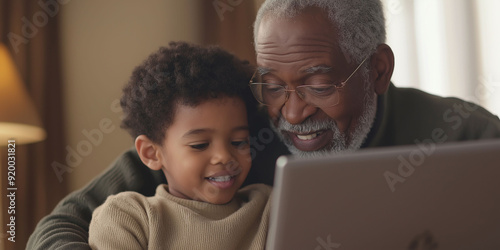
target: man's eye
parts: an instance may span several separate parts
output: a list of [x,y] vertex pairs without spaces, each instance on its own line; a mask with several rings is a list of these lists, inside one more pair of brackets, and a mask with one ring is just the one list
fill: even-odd
[[276,93],[281,92],[285,89],[283,87],[279,85],[274,85],[275,84],[271,85],[265,85],[264,89],[265,89],[266,92],[271,93]]
[[316,95],[328,95],[332,94],[335,90],[335,87],[332,85],[324,85],[322,86],[314,87],[310,86],[307,88],[310,93]]
[[207,143],[202,143],[200,144],[196,144],[188,145],[192,148],[198,150],[202,150],[207,148],[209,144]]

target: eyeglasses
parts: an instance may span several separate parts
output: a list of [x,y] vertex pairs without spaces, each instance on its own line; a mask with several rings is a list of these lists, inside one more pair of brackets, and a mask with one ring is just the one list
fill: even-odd
[[252,77],[249,84],[253,94],[259,103],[267,106],[280,107],[284,105],[290,96],[290,92],[295,92],[302,100],[311,105],[319,107],[332,107],[338,104],[340,100],[339,89],[343,88],[351,77],[355,74],[368,58],[367,56],[349,76],[346,80],[336,84],[311,84],[298,86],[294,89],[287,89],[287,86],[271,83],[265,83],[261,74],[259,74],[257,70]]

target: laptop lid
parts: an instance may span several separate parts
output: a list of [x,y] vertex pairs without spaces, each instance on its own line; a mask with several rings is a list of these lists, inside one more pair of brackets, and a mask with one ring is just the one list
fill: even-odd
[[360,150],[353,153],[309,160],[283,156],[278,159],[273,195],[267,249],[279,250],[284,249],[445,249],[500,249],[500,139],[438,145],[430,143],[411,146]]

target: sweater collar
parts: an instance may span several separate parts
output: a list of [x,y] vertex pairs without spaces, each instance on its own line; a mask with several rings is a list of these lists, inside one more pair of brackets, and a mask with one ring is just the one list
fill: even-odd
[[233,198],[229,203],[218,205],[200,201],[186,199],[175,196],[169,193],[167,184],[163,184],[158,186],[156,191],[156,195],[162,198],[165,198],[170,200],[181,206],[186,207],[205,217],[216,220],[219,220],[227,217],[232,214],[240,208],[239,200]]

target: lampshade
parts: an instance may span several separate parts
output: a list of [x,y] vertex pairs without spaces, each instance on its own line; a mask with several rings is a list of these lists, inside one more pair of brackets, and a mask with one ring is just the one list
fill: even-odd
[[41,121],[36,111],[33,103],[29,96],[11,57],[6,47],[0,43],[0,145],[6,145],[9,139],[15,139],[16,144],[23,144],[37,142],[45,139],[46,135],[45,131],[42,127]]

